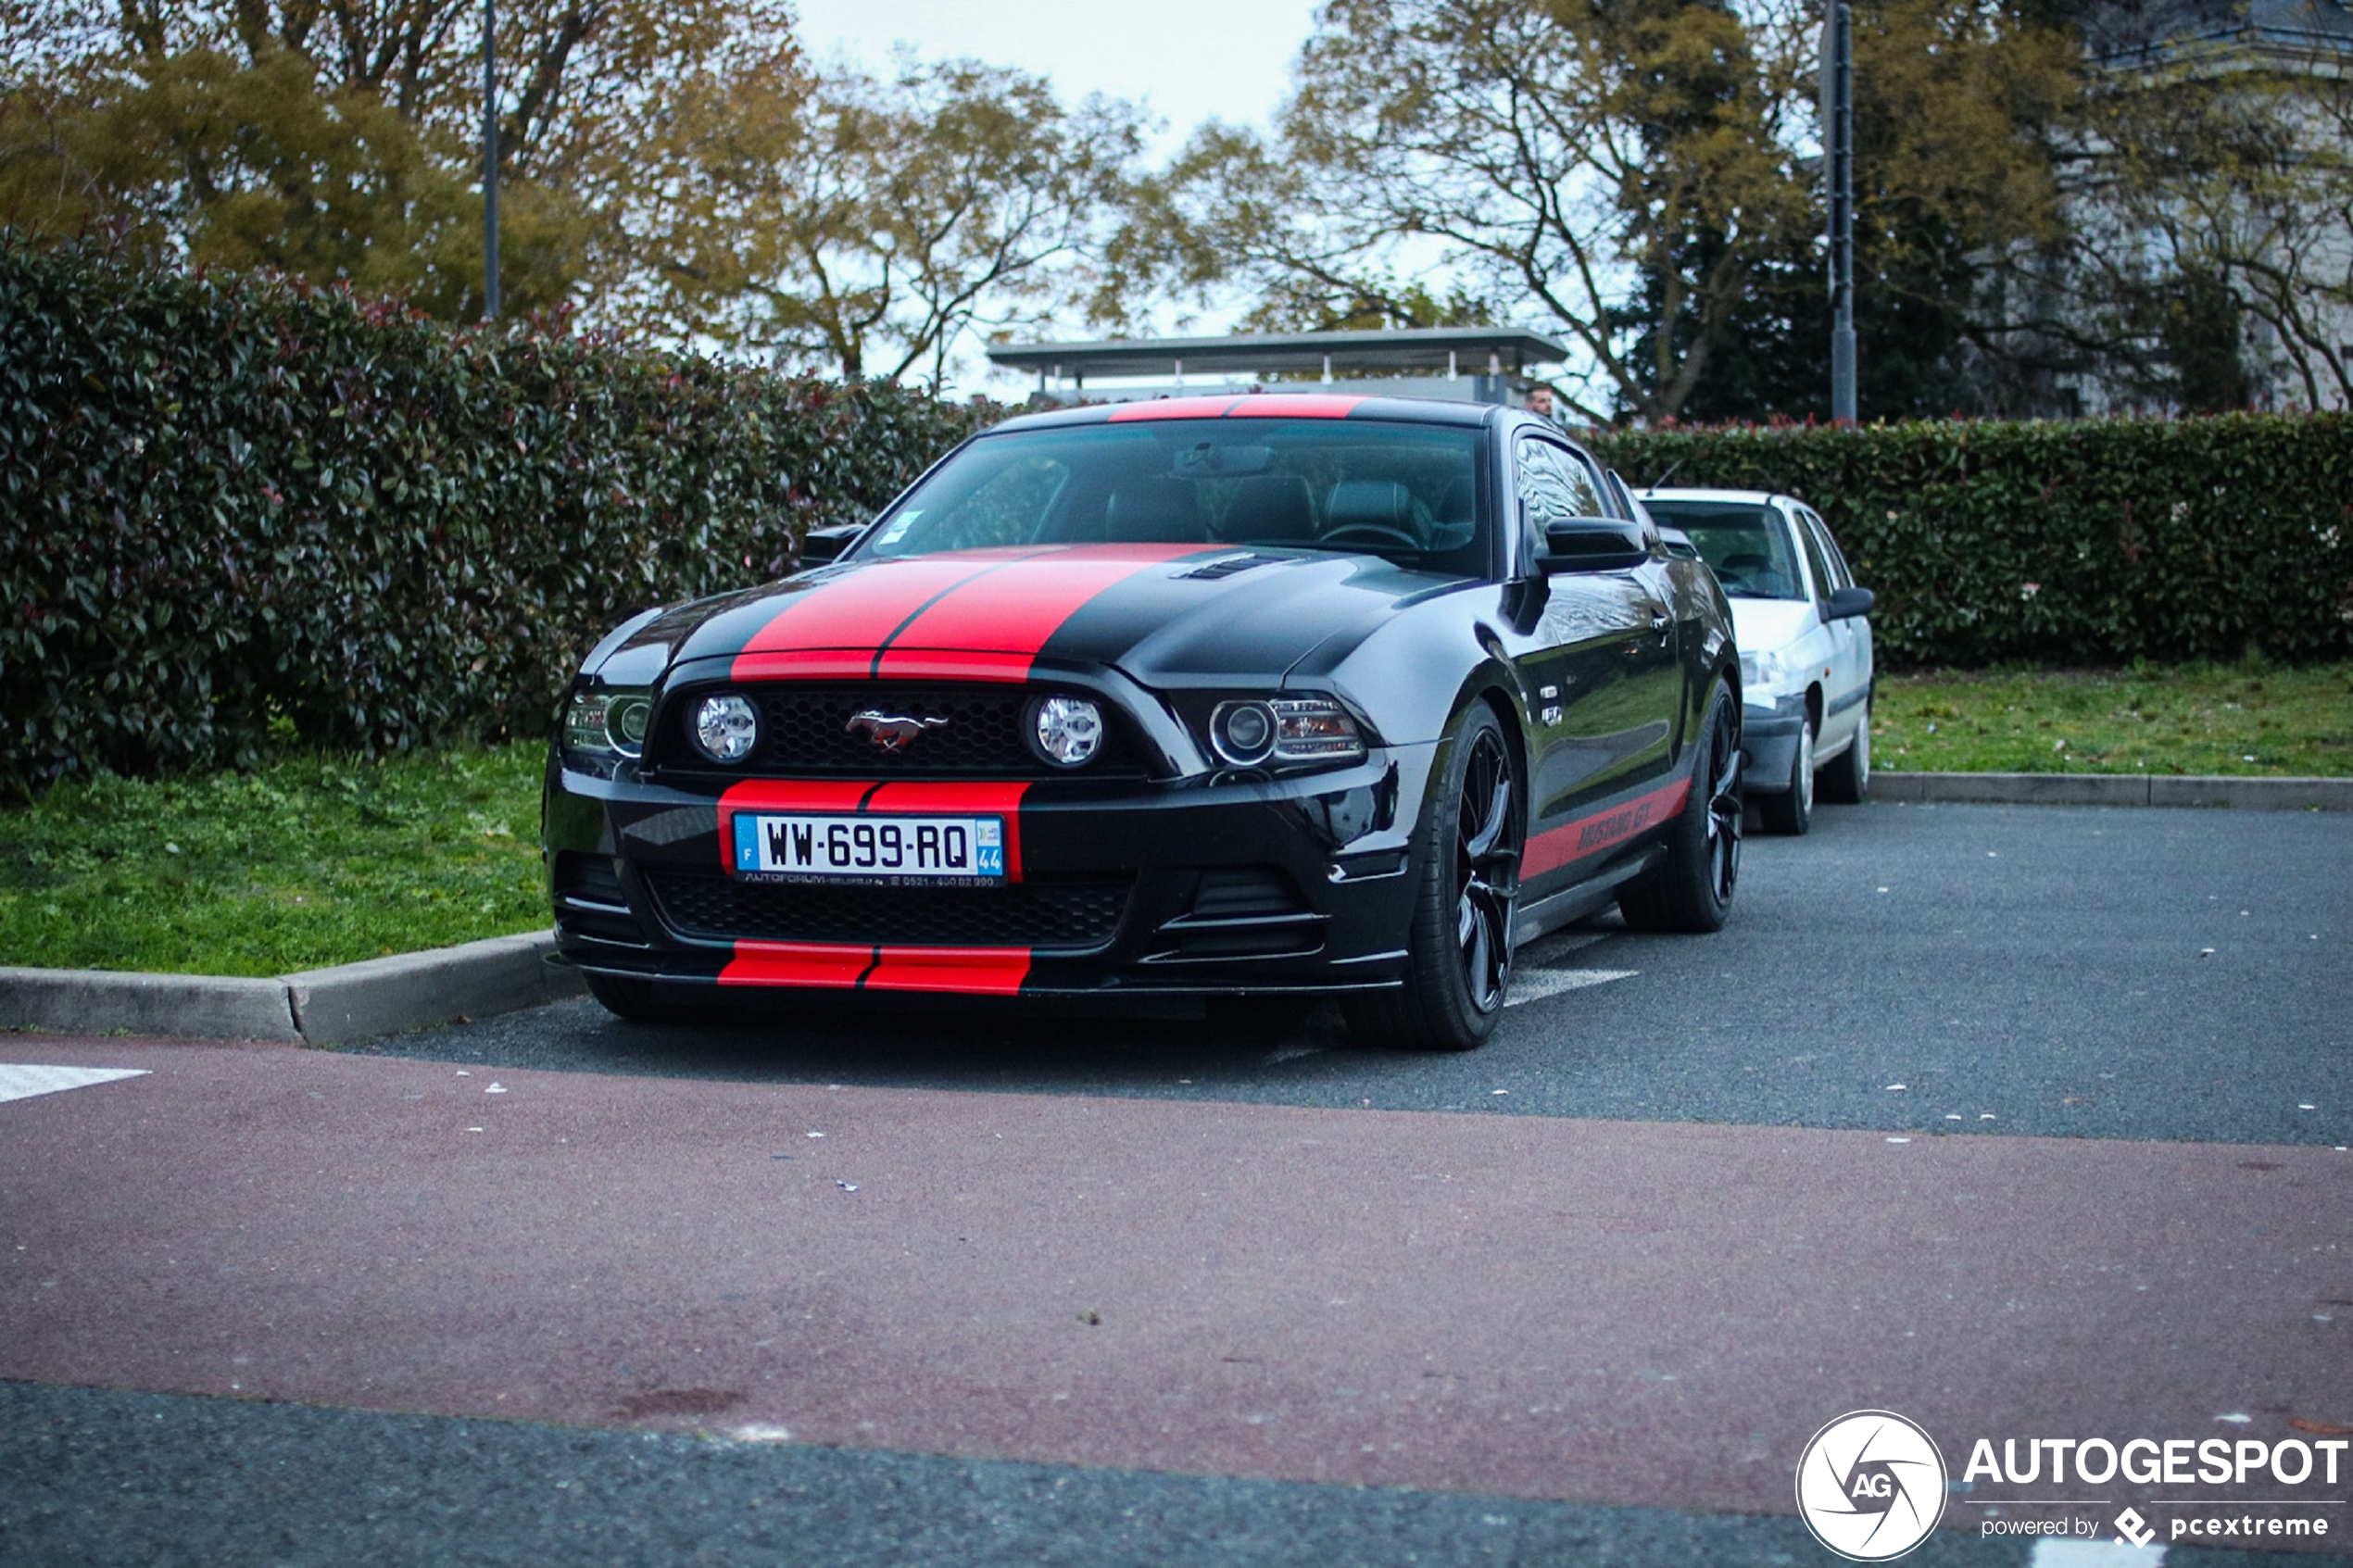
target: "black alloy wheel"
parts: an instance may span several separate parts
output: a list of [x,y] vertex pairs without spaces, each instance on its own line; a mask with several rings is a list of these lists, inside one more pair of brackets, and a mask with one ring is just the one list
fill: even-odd
[[1512,932],[1525,827],[1518,773],[1508,738],[1491,709],[1474,702],[1452,732],[1443,784],[1426,803],[1414,851],[1418,872],[1403,983],[1400,989],[1348,998],[1342,1008],[1353,1033],[1370,1042],[1408,1049],[1466,1051],[1491,1035],[1504,1006],[1512,967]]
[[1478,730],[1454,809],[1456,820],[1453,879],[1456,891],[1456,935],[1466,994],[1483,1013],[1501,1007],[1512,966],[1511,922],[1519,859],[1512,770],[1500,733],[1491,726]]
[[1736,703],[1730,687],[1720,686],[1710,705],[1695,756],[1690,796],[1668,834],[1667,858],[1660,866],[1622,888],[1617,900],[1629,925],[1639,931],[1705,934],[1720,930],[1728,916],[1738,880],[1743,824],[1742,764]]

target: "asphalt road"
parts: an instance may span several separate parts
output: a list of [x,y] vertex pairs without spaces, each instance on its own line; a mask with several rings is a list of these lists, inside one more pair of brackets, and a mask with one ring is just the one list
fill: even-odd
[[1461,1057],[1416,1057],[1354,1048],[1333,1012],[1209,1024],[788,1010],[759,1021],[667,1028],[619,1022],[587,1000],[379,1043],[371,1051],[494,1066],[1032,1093],[1198,1098],[1315,1106],[2049,1136],[2353,1144],[2353,817],[2327,814],[1945,806],[1823,809],[1806,838],[1749,837],[1734,916],[1724,932],[1704,938],[1636,935],[1611,915],[1523,952],[1517,992],[1539,990],[1558,972],[1605,979],[1516,1005],[1487,1047]]
[[[1843,1410],[1883,1403],[1939,1432],[2284,1435],[2353,1423],[2353,819],[2309,815],[1879,806],[1823,814],[1806,841],[1753,840],[1733,925],[1715,938],[1648,939],[1601,922],[1524,954],[1523,993],[1493,1043],[1467,1058],[1406,1058],[1354,1049],[1328,1014],[1210,1022],[817,1013],[673,1030],[620,1023],[580,1003],[330,1054],[0,1036],[0,1060],[140,1067],[150,1076],[0,1105],[0,1563],[622,1562],[1830,1562],[1780,1500],[1805,1433]],[[1966,1529],[2013,1509],[1982,1485],[1910,1562],[2063,1563]],[[2240,1561],[2174,1547],[2169,1563]]]

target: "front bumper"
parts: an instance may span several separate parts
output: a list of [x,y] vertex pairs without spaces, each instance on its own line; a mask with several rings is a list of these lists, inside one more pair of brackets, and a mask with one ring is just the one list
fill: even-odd
[[1801,738],[1806,720],[1803,695],[1781,697],[1775,707],[1744,706],[1743,714],[1743,792],[1750,796],[1786,794],[1791,788]]
[[[596,776],[552,757],[547,780],[544,846],[561,960],[589,972],[697,988],[1101,997],[1348,992],[1399,985],[1415,880],[1408,852],[1436,746],[1382,747],[1349,769],[1272,777],[1248,770],[1165,782],[892,783],[876,789],[856,781],[749,781],[728,787],[706,780]],[[747,881],[727,871],[724,824],[747,809],[856,810],[978,809],[1002,813],[1012,843],[1002,886],[949,889]]]

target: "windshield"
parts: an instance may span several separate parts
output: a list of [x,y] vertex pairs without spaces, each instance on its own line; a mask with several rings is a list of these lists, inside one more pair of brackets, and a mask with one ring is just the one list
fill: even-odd
[[1466,576],[1484,575],[1489,558],[1477,479],[1483,432],[1477,428],[1355,420],[1219,419],[1151,420],[1028,431],[987,436],[970,445],[889,512],[858,551],[863,556],[901,557],[963,549],[1074,543],[1160,543],[1249,546],[1373,553],[1414,569]]
[[1803,582],[1783,520],[1772,507],[1755,503],[1681,500],[1645,496],[1644,504],[1660,524],[1680,529],[1716,574],[1728,596],[1804,600]]

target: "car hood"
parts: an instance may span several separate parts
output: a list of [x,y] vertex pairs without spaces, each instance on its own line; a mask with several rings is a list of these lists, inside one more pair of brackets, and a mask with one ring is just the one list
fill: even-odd
[[1403,601],[1460,584],[1452,580],[1403,570],[1378,558],[1268,547],[1137,545],[963,551],[893,559],[847,561],[771,585],[678,607],[626,627],[592,658],[592,669],[612,684],[647,684],[686,661],[738,680],[888,677],[1024,679],[1037,664],[1114,666],[1140,682],[1277,678],[1319,644],[1378,624]]
[[1821,622],[1814,607],[1809,601],[1733,597],[1730,600],[1738,648],[1746,653],[1777,650],[1799,639]]

